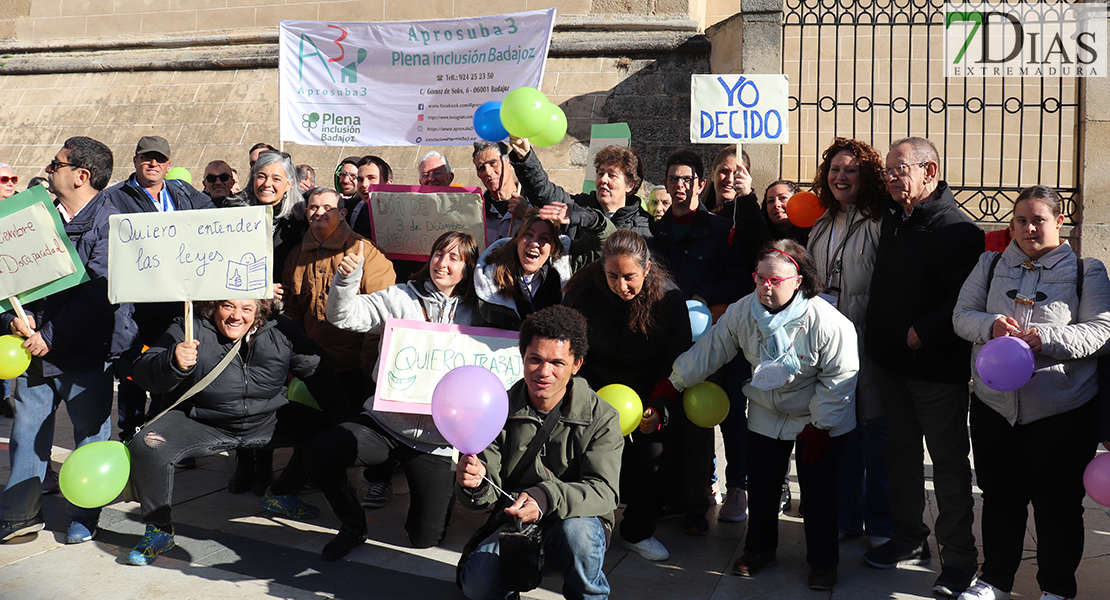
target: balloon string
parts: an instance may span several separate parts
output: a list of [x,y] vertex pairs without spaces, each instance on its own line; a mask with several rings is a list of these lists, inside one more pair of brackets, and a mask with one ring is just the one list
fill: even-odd
[[482,477],[488,482],[499,492],[510,500],[515,502],[516,499],[494,483],[487,475]]

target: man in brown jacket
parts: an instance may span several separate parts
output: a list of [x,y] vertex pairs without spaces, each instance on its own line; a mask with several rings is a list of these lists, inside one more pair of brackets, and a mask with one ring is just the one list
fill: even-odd
[[373,382],[370,375],[377,359],[377,336],[341,330],[330,324],[326,318],[327,298],[336,269],[346,254],[355,253],[361,243],[365,260],[359,293],[368,294],[387,288],[395,282],[394,266],[372,243],[351,230],[345,219],[346,210],[342,208],[339,194],[334,189],[317,187],[310,191],[306,198],[306,215],[310,228],[301,243],[293,249],[286,261],[283,280],[287,287],[284,312],[311,338],[322,345],[328,352],[357,412],[373,391]]

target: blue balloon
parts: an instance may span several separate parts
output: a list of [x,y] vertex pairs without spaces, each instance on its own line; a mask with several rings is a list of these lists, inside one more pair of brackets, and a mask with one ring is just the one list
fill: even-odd
[[484,140],[494,142],[503,140],[509,136],[508,132],[504,127],[501,122],[500,114],[501,110],[501,102],[497,101],[490,101],[483,104],[475,111],[473,119],[474,124],[474,128],[479,137]]
[[708,307],[700,301],[693,300],[686,301],[689,312],[693,341],[696,341],[706,333],[712,324],[712,315]]

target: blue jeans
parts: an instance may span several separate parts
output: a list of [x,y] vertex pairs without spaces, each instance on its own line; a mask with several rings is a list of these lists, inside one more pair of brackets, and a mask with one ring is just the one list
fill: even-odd
[[839,508],[838,525],[839,531],[848,534],[865,533],[870,536],[892,537],[893,525],[890,513],[890,480],[886,464],[886,453],[889,439],[887,422],[885,416],[865,421],[857,414],[857,427],[845,436],[846,440],[840,463],[838,491],[838,504]]
[[[553,560],[566,571],[562,592],[565,597],[573,600],[582,599],[604,600],[608,598],[610,587],[602,568],[606,549],[606,531],[600,520],[595,517],[573,518],[560,521],[544,532],[545,556],[548,561]],[[469,557],[461,574],[462,592],[472,600],[505,599],[511,593],[500,590],[500,576],[499,537],[501,528],[486,538]]]
[[[113,378],[106,363],[96,368],[49,377],[42,376],[42,360],[34,359],[26,373],[15,380],[15,414],[9,452],[11,471],[7,487],[0,497],[0,514],[4,520],[32,520],[41,510],[41,485],[50,457],[55,425],[55,411],[64,400],[72,424],[75,443],[78,448],[86,444],[110,439]],[[70,516],[96,520],[101,509],[84,509],[69,504]]]

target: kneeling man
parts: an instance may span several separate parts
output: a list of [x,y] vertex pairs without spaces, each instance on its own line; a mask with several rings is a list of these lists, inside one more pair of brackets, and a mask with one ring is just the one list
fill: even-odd
[[[586,320],[576,311],[558,304],[530,315],[521,326],[519,344],[523,360],[523,378],[509,390],[509,415],[500,435],[478,456],[462,456],[456,471],[456,494],[469,509],[484,509],[499,503],[506,506],[498,515],[504,524],[519,518],[524,524],[538,522],[543,529],[546,556],[566,569],[563,592],[567,598],[607,599],[610,587],[602,568],[618,502],[618,481],[623,444],[617,411],[598,397],[583,379],[571,380],[581,367],[588,348]],[[508,597],[511,592],[500,591],[499,529],[482,540],[461,566],[459,575],[464,594],[473,600]],[[540,451],[512,481],[507,481],[551,412],[558,418]],[[515,498],[511,503],[498,491],[500,487]]]

